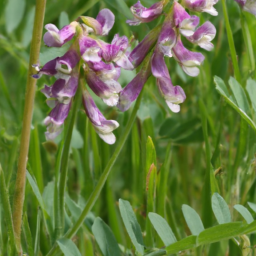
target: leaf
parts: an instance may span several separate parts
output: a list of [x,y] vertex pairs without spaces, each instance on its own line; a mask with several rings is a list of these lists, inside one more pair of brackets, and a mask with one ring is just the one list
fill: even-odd
[[121,216],[123,220],[125,226],[129,236],[132,242],[135,247],[137,252],[142,255],[143,255],[144,252],[143,239],[140,225],[139,224],[137,221],[136,217],[131,206],[129,202],[125,200],[119,199],[119,205]]
[[83,139],[81,135],[78,130],[74,127],[72,135],[71,143],[71,147],[74,148],[78,149],[83,147]]
[[21,21],[23,17],[25,9],[25,0],[9,0],[7,3],[5,11],[5,19],[6,29],[9,34],[15,29],[17,28]]
[[26,211],[23,216],[23,219],[22,228],[24,232],[24,235],[26,243],[27,248],[27,252],[29,256],[34,256],[33,243],[31,232],[28,221],[27,215]]
[[172,230],[165,219],[159,215],[155,213],[150,212],[148,215],[149,218],[152,224],[160,237],[165,245],[166,246],[170,245],[176,242],[177,241],[175,236],[172,231]]
[[105,0],[105,2],[106,2],[114,8],[119,12],[127,18],[132,20],[133,16],[130,9],[127,5],[125,1],[123,0]]
[[241,214],[248,224],[252,223],[254,220],[251,214],[248,210],[248,209],[243,206],[243,205],[238,204],[233,207]]
[[40,250],[40,237],[41,221],[41,209],[39,208],[38,210],[37,219],[36,232],[34,246],[34,255],[38,255]]
[[226,223],[231,222],[231,215],[227,204],[223,198],[217,193],[214,193],[212,197],[212,209],[219,224],[223,224]]
[[248,202],[249,207],[256,213],[256,204],[254,203]]
[[64,11],[60,13],[59,20],[59,29],[60,29],[69,24],[70,23],[68,15],[65,11]]
[[77,247],[72,240],[64,238],[60,238],[62,239],[57,240],[57,244],[58,244],[60,249],[63,253],[66,256],[81,256],[81,255]]
[[49,214],[46,210],[44,202],[38,187],[36,183],[28,171],[26,172],[26,176],[31,187],[37,199],[39,204],[43,211],[47,212],[48,216]]
[[249,113],[250,109],[249,103],[244,90],[240,84],[239,84],[235,78],[231,77],[230,76],[229,83],[230,87],[232,91],[238,106],[241,109],[246,113]]
[[194,209],[187,205],[183,204],[182,207],[183,214],[187,224],[192,234],[192,235],[196,235],[196,236],[204,230],[204,227],[199,215],[198,214]]
[[214,79],[216,86],[217,91],[222,95],[230,106],[234,108],[247,123],[256,131],[256,126],[252,119],[241,109],[239,108],[235,102],[234,102],[229,94],[225,84],[223,80],[220,78],[216,76],[215,75]]
[[256,97],[256,81],[250,78],[247,80],[246,89],[247,91],[253,107],[253,108],[256,113],[256,99],[255,101]]
[[97,242],[100,248],[103,255],[106,256],[121,256],[121,253],[118,244],[114,235],[109,227],[100,217],[96,218],[94,223],[92,227],[92,231]]
[[221,224],[217,226],[207,229],[200,233],[197,240],[197,244],[200,245],[212,243],[226,239],[229,239],[236,236],[243,234],[243,229],[247,226],[240,222],[232,222],[234,223],[229,223]]
[[196,247],[196,244],[197,236],[188,236],[188,237],[168,246],[165,248],[168,256],[170,254],[179,253],[181,251],[182,251]]

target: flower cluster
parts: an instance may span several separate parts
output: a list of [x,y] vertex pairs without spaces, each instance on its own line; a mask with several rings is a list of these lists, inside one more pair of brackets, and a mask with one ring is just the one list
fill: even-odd
[[243,10],[252,14],[256,16],[256,1],[254,0],[235,0],[240,6]]
[[[139,43],[129,55],[129,59],[135,67],[139,66],[146,57],[152,48],[152,54],[150,64],[142,67],[141,75],[142,79],[136,78],[121,91],[118,107],[123,111],[129,108],[131,102],[135,100],[143,86],[141,83],[144,82],[151,73],[156,78],[156,82],[160,92],[161,93],[170,109],[174,112],[179,112],[180,108],[179,104],[183,102],[186,97],[183,89],[179,86],[173,86],[169,72],[165,63],[164,56],[170,57],[174,57],[185,73],[193,77],[199,75],[199,68],[205,57],[200,53],[190,51],[183,46],[182,37],[208,51],[213,49],[212,41],[216,34],[216,30],[213,24],[208,21],[199,26],[199,18],[194,15],[190,15],[186,12],[185,8],[195,11],[203,12],[207,12],[213,15],[218,14],[214,7],[216,0],[186,0],[181,4],[174,2],[172,7],[165,15],[165,19],[162,25],[155,28]],[[134,20],[128,20],[127,23],[131,25],[137,25],[142,22],[149,22],[163,14],[164,8],[167,2],[163,0],[153,5],[149,8],[146,8],[139,2],[132,6],[131,10],[134,16]],[[136,79],[140,81],[140,83],[136,83]]]
[[[83,16],[79,18],[81,22],[75,21],[59,30],[54,24],[45,25],[47,31],[44,36],[44,43],[50,47],[60,47],[72,39],[71,46],[65,54],[50,61],[41,68],[35,65],[37,73],[33,78],[38,78],[42,75],[54,76],[56,80],[52,86],[45,85],[42,91],[47,98],[47,103],[52,109],[44,122],[47,127],[46,138],[52,141],[62,130],[62,125],[67,117],[72,104],[72,100],[76,93],[79,85],[80,70],[82,66],[85,80],[89,88],[109,106],[116,106],[122,111],[126,111],[138,96],[147,80],[151,74],[155,77],[158,88],[170,109],[174,112],[180,112],[180,104],[187,98],[181,86],[173,86],[165,61],[163,57],[174,57],[185,73],[191,76],[197,76],[199,72],[199,67],[205,58],[201,53],[189,51],[182,43],[182,37],[206,50],[212,50],[213,46],[211,42],[216,33],[215,27],[208,21],[199,26],[199,18],[188,13],[185,8],[193,11],[206,12],[217,16],[217,12],[213,7],[217,0],[184,0],[181,4],[174,2],[171,8],[164,13],[169,0],[162,0],[147,8],[141,5],[140,1],[130,8],[135,18],[126,22],[131,25],[137,25],[151,21],[162,15],[166,15],[163,24],[157,26],[149,32],[147,36],[130,52],[128,39],[124,36],[115,35],[111,43],[104,42],[101,37],[107,35],[115,23],[115,15],[108,9],[101,10],[95,19],[91,17]],[[106,143],[112,144],[116,141],[113,131],[120,125],[115,121],[106,119],[97,107],[87,88],[83,87],[82,94],[83,103],[85,111],[95,130]],[[118,81],[121,69],[132,70],[140,65],[140,70],[135,77],[129,84],[122,88]]]
[[[107,35],[114,24],[115,18],[112,12],[107,9],[102,9],[99,13],[96,19],[89,17],[80,17],[82,21],[81,23],[75,21],[64,27],[60,31],[54,24],[49,24],[45,26],[47,31],[44,36],[44,43],[50,47],[60,47],[67,42],[73,39],[72,43],[68,51],[62,57],[58,57],[48,62],[40,69],[36,66],[37,73],[33,78],[38,78],[42,75],[54,76],[56,80],[52,86],[45,85],[42,91],[47,98],[47,103],[52,109],[48,116],[44,122],[47,127],[46,138],[50,140],[54,139],[62,130],[62,126],[68,115],[72,103],[72,99],[78,90],[80,66],[84,69],[85,79],[87,84],[93,92],[105,102],[108,106],[114,106],[118,103],[119,93],[122,89],[121,85],[117,82],[120,75],[120,68],[122,68],[130,70],[134,68],[128,57],[127,47],[130,45],[126,36],[120,37],[117,33],[114,37],[110,45],[97,37]],[[85,111],[95,130],[104,141],[110,144],[115,143],[115,135],[111,132],[120,125],[114,120],[106,120],[95,104],[87,89],[83,87],[83,103]]]

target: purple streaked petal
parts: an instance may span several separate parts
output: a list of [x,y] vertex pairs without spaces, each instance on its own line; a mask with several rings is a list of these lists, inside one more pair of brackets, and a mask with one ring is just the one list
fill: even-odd
[[161,29],[160,27],[156,27],[156,28],[149,32],[146,36],[133,50],[130,54],[129,57],[129,59],[135,68],[139,66],[145,58],[148,53],[155,44],[157,40]]
[[43,89],[41,89],[41,91],[47,98],[51,98],[52,96],[52,87],[45,85]]
[[186,73],[191,76],[197,76],[199,73],[199,69],[196,67],[199,66],[203,62],[204,58],[204,57],[201,53],[193,52],[190,51],[184,47],[181,40],[179,39],[176,44],[174,48],[173,46],[173,54],[174,58],[178,61],[185,73]]
[[92,38],[85,36],[83,36],[83,37],[79,39],[79,43],[80,51],[81,55],[83,55],[87,49],[94,47],[94,48],[99,47],[99,46],[96,40]]
[[164,1],[160,1],[152,5],[151,7],[147,8],[142,5],[141,4],[139,0],[137,3],[130,8],[134,16],[134,20],[127,20],[127,23],[130,25],[137,25],[141,23],[146,23],[151,21],[155,19],[161,15],[163,10],[164,5]]
[[87,82],[89,86],[95,94],[101,98],[106,104],[110,106],[114,106],[117,104],[119,96],[118,95],[119,91],[121,90],[121,86],[120,85],[117,81],[113,80],[109,80],[103,81],[97,76],[95,72],[94,72],[90,69],[85,69],[85,73]]
[[150,75],[150,63],[146,63],[146,65],[142,67],[140,71],[126,87],[120,92],[120,96],[119,101],[117,107],[123,112],[127,110],[131,105],[134,100],[136,100],[141,91],[143,87]]
[[209,51],[213,49],[214,46],[213,45],[211,42],[214,38],[216,34],[216,29],[212,23],[208,21],[203,24],[203,25],[199,27],[191,37],[188,37],[188,40],[195,44],[199,45],[202,48]]
[[182,5],[181,6],[178,2],[174,2],[173,9],[173,15],[174,25],[177,27],[179,27],[183,20],[188,19],[190,19],[190,15],[186,12]]
[[163,25],[161,32],[159,36],[158,43],[158,47],[159,49],[165,56],[172,57],[171,49],[173,48],[176,43],[177,39],[176,33],[174,29],[172,27],[172,23],[170,22],[165,22]]
[[179,104],[184,102],[186,98],[186,96],[183,90],[180,86],[173,86],[173,85],[170,78],[163,77],[159,77],[158,79],[157,77],[157,83],[159,90],[164,98],[167,104],[172,111],[176,113],[180,111],[180,107]]
[[49,115],[44,121],[44,124],[48,126],[49,125],[53,124],[58,125],[62,125],[67,117],[71,106],[71,102],[68,104],[58,103],[52,110]]
[[106,120],[105,118],[97,107],[94,101],[87,90],[83,90],[83,104],[87,115],[89,119],[92,123],[95,129],[95,130],[104,141],[109,144],[114,144],[116,139],[115,138],[114,134],[111,132],[115,129],[119,127],[119,125],[116,121],[112,120]]
[[46,140],[53,140],[62,132],[63,128],[60,126],[53,124],[52,123],[50,130],[52,131],[48,131],[48,127],[47,126],[47,131],[45,133]]
[[57,74],[56,65],[58,59],[59,59],[58,57],[48,62],[40,69],[39,73],[40,75],[43,74],[51,76],[53,76]]
[[44,36],[44,40],[43,38],[45,44],[50,47],[61,47],[63,44],[72,39],[76,32],[76,27],[78,23],[76,22],[72,22],[72,23],[66,26],[64,26],[60,31],[55,25],[51,24],[48,24],[44,27],[48,30],[47,31]]
[[180,33],[185,36],[190,36],[194,34],[194,30],[195,30],[199,23],[199,17],[192,15],[189,19],[185,19],[180,23],[179,28]]
[[52,96],[56,98],[58,98],[59,101],[64,103],[69,102],[71,98],[75,95],[78,85],[78,75],[74,76],[71,76],[67,81],[63,79],[59,79],[53,84],[52,89]]
[[151,70],[154,77],[164,77],[168,78],[170,77],[169,72],[165,63],[164,56],[164,54],[158,50],[155,50],[155,51],[152,57],[151,62]]
[[193,11],[202,12],[206,12],[214,16],[216,16],[219,14],[213,6],[219,1],[217,0],[184,0],[183,2],[185,6],[186,7],[191,10]]
[[123,51],[127,49],[129,45],[129,42],[127,37],[125,36],[120,37],[118,34],[115,34],[115,35],[111,43],[111,45],[114,45],[120,49],[118,50],[122,50]]
[[234,0],[242,7],[246,4],[247,0]]
[[96,20],[101,24],[102,30],[101,35],[108,35],[109,32],[113,26],[115,21],[115,17],[113,13],[108,9],[102,9],[98,14]]

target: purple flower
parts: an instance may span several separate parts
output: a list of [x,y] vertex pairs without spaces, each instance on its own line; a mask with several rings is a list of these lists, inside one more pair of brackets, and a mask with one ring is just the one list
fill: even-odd
[[193,34],[195,29],[199,23],[199,18],[196,16],[190,16],[185,10],[178,2],[174,2],[173,12],[173,16],[174,24],[177,28],[179,28],[180,33],[185,36],[192,36]]
[[118,95],[122,88],[119,83],[115,80],[114,79],[104,80],[106,81],[101,80],[99,76],[91,69],[87,67],[84,67],[86,78],[87,83],[93,92],[103,100],[106,104],[110,106],[114,106],[117,104],[119,96]]
[[73,22],[66,26],[65,26],[60,30],[53,24],[49,24],[45,25],[45,29],[48,31],[44,34],[44,38],[43,39],[45,44],[50,47],[60,47],[68,41],[69,41],[72,39],[76,32],[76,27],[78,24],[77,22]]
[[155,19],[161,15],[163,10],[165,0],[161,1],[160,1],[154,4],[149,8],[144,7],[139,1],[130,8],[133,14],[134,18],[133,20],[127,20],[127,23],[130,25],[138,25],[141,23],[146,23],[151,21]]
[[183,0],[183,3],[185,7],[193,11],[202,12],[206,12],[214,16],[216,16],[219,14],[213,6],[219,1],[217,0]]
[[86,27],[88,31],[89,33],[91,30],[92,29],[96,35],[103,35],[101,36],[107,35],[113,26],[115,21],[115,17],[113,13],[108,9],[102,9],[97,16],[96,19],[89,17],[85,16],[81,16],[82,21],[86,24]]
[[174,46],[175,45],[177,40],[177,36],[175,31],[172,26],[172,23],[170,22],[164,22],[160,35],[159,34],[158,44],[157,46],[159,49],[165,56],[172,57],[172,53],[171,51]]
[[211,51],[212,50],[214,46],[211,42],[214,38],[216,34],[216,29],[212,23],[208,21],[201,25],[203,26],[198,27],[193,36],[186,38],[193,43],[198,45],[202,48],[206,50]]
[[199,70],[197,66],[200,66],[204,59],[204,57],[201,53],[193,52],[190,51],[185,48],[182,43],[181,39],[178,39],[178,40],[175,46],[173,47],[172,52],[174,57],[178,62],[182,68],[184,72],[193,77],[197,76],[199,74]]
[[40,78],[42,74],[44,74],[50,76],[55,76],[57,79],[60,78],[66,79],[71,73],[74,67],[78,64],[80,57],[76,51],[77,50],[71,49],[69,51],[65,53],[62,57],[58,57],[48,62],[39,70],[38,74],[32,76],[35,78]]
[[85,62],[89,62],[89,61],[93,62],[97,62],[101,61],[101,56],[100,58],[101,53],[101,49],[97,41],[89,37],[85,36],[83,36],[83,37],[79,39],[79,43],[80,51],[82,58]]
[[53,108],[48,117],[45,118],[44,123],[47,127],[47,132],[45,133],[47,140],[52,140],[60,134],[62,130],[62,127],[61,127],[67,117],[71,106],[71,102],[70,102],[67,104],[59,103]]
[[136,100],[141,91],[143,87],[150,75],[150,62],[145,60],[146,62],[146,64],[142,67],[140,71],[126,87],[120,92],[119,101],[117,107],[123,112],[127,110],[131,105],[134,100]]
[[149,32],[146,36],[132,51],[129,56],[129,60],[131,61],[135,68],[139,66],[145,58],[148,53],[155,44],[159,36],[160,30],[161,32],[161,28],[160,25]]
[[114,144],[116,140],[116,136],[111,132],[120,126],[119,125],[116,121],[112,120],[106,120],[106,118],[105,118],[97,107],[94,101],[87,90],[83,90],[83,103],[86,113],[88,117],[95,129],[95,130],[98,134],[106,143],[110,144]]
[[152,57],[151,62],[151,67],[152,73],[156,78],[158,87],[161,94],[164,98],[168,106],[171,110],[172,111],[176,113],[180,111],[180,107],[179,104],[184,102],[186,98],[185,94],[183,90],[180,86],[173,86],[167,67],[164,60],[164,55],[159,49],[156,49]]
[[116,63],[119,66],[125,69],[129,70],[133,70],[134,68],[127,55],[126,52],[129,45],[128,38],[125,36],[120,37],[118,36],[120,35],[116,34],[113,39],[110,45],[102,41],[99,42],[101,46],[102,52],[102,57],[106,62],[110,62],[112,61]]
[[248,12],[256,16],[256,4],[255,0],[235,0],[241,7],[243,10]]

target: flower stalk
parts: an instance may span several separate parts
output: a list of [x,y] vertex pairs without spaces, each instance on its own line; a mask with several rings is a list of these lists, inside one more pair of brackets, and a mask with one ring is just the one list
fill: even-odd
[[22,131],[21,135],[20,152],[18,163],[18,167],[13,204],[13,221],[16,243],[18,247],[19,253],[21,256],[21,239],[20,237],[22,220],[22,216],[24,200],[24,195],[26,176],[26,169],[28,152],[29,148],[30,132],[34,101],[36,86],[36,80],[32,76],[34,70],[33,69],[32,65],[37,64],[39,57],[42,34],[46,0],[36,0],[36,8],[33,31],[30,53],[29,67],[26,88],[25,104],[24,111]]
[[[137,112],[139,108],[141,102],[143,91],[143,89],[136,102],[128,122],[123,134],[118,141],[118,143],[112,156],[110,159],[95,188],[87,202],[87,203],[80,216],[76,223],[73,226],[65,235],[66,238],[72,238],[76,233],[83,223],[85,218],[90,211],[94,205],[100,194],[104,186],[111,171],[113,166],[117,159],[129,134],[133,124],[136,118]],[[55,254],[58,249],[58,248],[55,243],[55,245],[51,250],[47,255],[47,256],[51,256]]]

